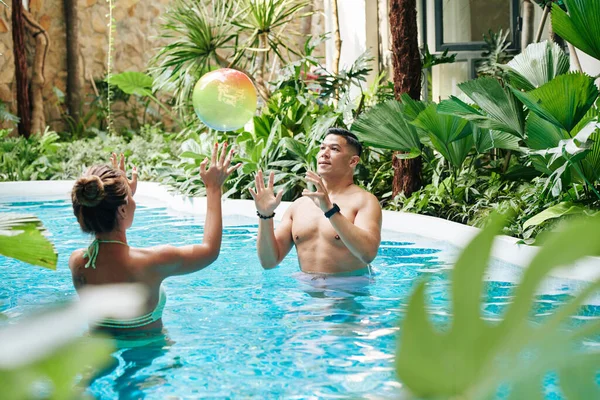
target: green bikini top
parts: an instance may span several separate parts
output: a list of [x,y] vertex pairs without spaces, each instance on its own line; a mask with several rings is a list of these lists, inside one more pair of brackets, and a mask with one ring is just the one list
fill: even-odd
[[[106,319],[96,324],[101,327],[110,328],[115,328],[124,329],[141,327],[161,319],[163,310],[166,303],[166,293],[161,284],[159,291],[159,299],[156,308],[152,311],[139,317],[128,319]],[[127,243],[114,240],[103,240],[95,239],[90,245],[82,257],[89,260],[85,265],[85,268],[96,268],[96,261],[99,251],[99,247],[100,243],[115,243],[125,245],[127,246]]]
[[85,265],[85,269],[90,267],[94,269],[96,268],[96,261],[99,251],[99,243],[115,243],[125,245],[127,246],[127,243],[119,241],[113,240],[105,240],[95,239],[90,245],[86,251],[83,256],[84,259],[89,258],[88,262]]

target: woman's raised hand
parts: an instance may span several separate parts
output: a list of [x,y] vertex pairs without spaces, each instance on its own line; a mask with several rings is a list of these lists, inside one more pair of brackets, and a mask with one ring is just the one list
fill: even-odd
[[210,167],[207,169],[208,158],[205,158],[200,165],[200,176],[207,189],[220,189],[231,173],[243,165],[240,163],[230,168],[231,161],[234,153],[234,149],[230,149],[227,153],[228,142],[223,143],[220,156],[218,154],[219,145],[217,141],[213,148],[210,163]]
[[138,174],[137,167],[133,165],[132,174],[132,180],[127,179],[127,174],[125,168],[125,157],[122,152],[119,158],[116,153],[113,152],[110,158],[111,163],[113,168],[118,171],[121,171],[127,180],[128,183],[131,190],[131,195],[133,196],[137,190]]

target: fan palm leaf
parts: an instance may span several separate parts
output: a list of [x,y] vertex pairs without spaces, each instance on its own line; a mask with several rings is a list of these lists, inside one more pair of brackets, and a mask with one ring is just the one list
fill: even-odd
[[509,81],[512,87],[520,90],[529,91],[544,85],[559,75],[567,73],[570,67],[570,59],[556,43],[545,41],[543,42],[530,44],[525,50],[510,61],[505,67],[508,73]]
[[497,130],[510,133],[520,138],[524,138],[525,119],[522,105],[509,90],[503,88],[497,80],[493,78],[486,77],[468,81],[458,85],[461,90],[470,98],[472,99],[479,108],[472,107],[456,97],[452,96],[449,100],[441,101],[439,109],[440,113],[450,114],[467,119],[482,128]]
[[587,75],[582,73],[571,73],[558,76],[555,79],[536,89],[528,92],[521,92],[515,89],[511,88],[516,97],[524,103],[531,111],[544,119],[569,132],[580,122],[593,105],[597,98],[599,93],[593,79]]
[[564,0],[568,14],[555,4],[552,5],[552,26],[555,33],[569,42],[574,46],[593,57],[600,60],[600,25],[600,2],[591,0]]
[[401,151],[418,156],[421,152],[422,146],[416,128],[406,118],[404,112],[405,106],[401,103],[395,100],[391,100],[377,105],[361,115],[352,125],[351,130],[365,145],[386,149]]

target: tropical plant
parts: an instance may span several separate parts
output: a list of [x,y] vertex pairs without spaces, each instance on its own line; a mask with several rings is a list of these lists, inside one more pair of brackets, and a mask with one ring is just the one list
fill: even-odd
[[[59,169],[55,162],[55,157],[61,145],[59,142],[59,137],[57,133],[46,130],[42,135],[37,134],[31,135],[28,139],[23,137],[12,137],[0,136],[3,140],[0,143],[0,180],[6,180],[10,181],[19,180],[42,179],[50,179]],[[9,131],[2,131],[3,135],[8,135]]]
[[549,82],[556,77],[568,73],[570,68],[570,60],[568,55],[554,42],[544,41],[545,42],[535,43],[530,45],[521,53],[506,64],[505,69],[507,73],[507,80],[513,88],[523,91],[529,91],[539,87]]
[[500,321],[492,322],[481,317],[481,302],[485,271],[488,263],[495,234],[501,229],[504,220],[496,217],[462,252],[452,271],[451,292],[453,315],[452,321],[441,329],[432,325],[427,317],[426,282],[421,282],[412,294],[401,328],[401,336],[396,358],[396,367],[398,378],[413,396],[420,398],[446,398],[483,399],[493,398],[502,384],[509,386],[510,398],[521,399],[541,398],[541,379],[552,370],[558,374],[562,391],[570,398],[598,398],[600,394],[595,378],[600,365],[600,355],[593,348],[582,346],[584,338],[600,334],[600,326],[595,320],[574,329],[569,327],[570,318],[590,295],[600,288],[600,279],[592,282],[573,298],[542,322],[533,325],[528,318],[537,286],[555,267],[569,265],[582,257],[600,254],[600,238],[596,233],[600,227],[600,217],[594,217],[577,221],[549,239],[525,270],[523,279],[516,289],[512,303]]
[[271,95],[267,82],[267,67],[274,58],[285,62],[298,53],[294,48],[288,26],[292,20],[306,16],[298,13],[307,3],[303,0],[246,0],[239,2],[220,0],[208,2],[204,0],[179,0],[166,13],[161,35],[169,43],[157,53],[152,62],[154,66],[151,70],[155,80],[155,88],[160,89],[172,89],[175,94],[175,104],[182,112],[189,110],[191,93],[196,82],[203,74],[215,68],[226,67],[242,70],[255,80],[258,91],[265,100]]
[[14,258],[27,263],[40,266],[51,269],[56,269],[58,255],[53,245],[45,236],[46,231],[39,219],[31,215],[0,213],[0,254],[4,256]]
[[7,108],[5,103],[0,101],[0,121],[6,121],[10,122],[17,123],[19,122],[19,118],[13,114],[9,112]]
[[[140,72],[129,71],[107,77],[107,81],[109,85],[114,85],[127,94],[133,94],[142,97],[146,97],[154,102],[168,114],[172,112],[154,95],[153,88],[153,80],[151,76]],[[146,102],[146,110],[148,106]]]
[[501,78],[503,73],[502,65],[506,64],[512,57],[507,51],[511,44],[511,42],[507,40],[511,30],[506,30],[500,29],[498,33],[488,30],[489,35],[483,35],[485,51],[480,55],[484,58],[479,64],[477,68],[477,72],[479,76],[488,76]]
[[558,4],[552,4],[552,25],[555,32],[561,37],[569,42],[574,46],[593,57],[600,60],[600,42],[597,37],[600,37],[600,3],[596,1],[578,0],[561,0],[566,6],[568,13],[563,10]]
[[140,313],[145,306],[146,294],[138,285],[121,284],[82,289],[78,301],[64,307],[47,310],[38,315],[26,317],[0,329],[0,383],[3,398],[18,400],[37,398],[63,399],[86,398],[84,392],[90,379],[110,363],[112,353],[115,349],[115,341],[105,336],[91,335],[82,337],[81,332],[82,323],[92,325],[104,317],[129,318]]

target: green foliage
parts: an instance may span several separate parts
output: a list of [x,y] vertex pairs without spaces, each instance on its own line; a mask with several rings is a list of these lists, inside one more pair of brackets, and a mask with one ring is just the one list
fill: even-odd
[[3,152],[0,156],[0,181],[68,179],[76,179],[91,165],[107,163],[110,154],[114,151],[126,154],[128,162],[128,166],[137,165],[139,174],[141,180],[158,181],[166,166],[166,161],[172,159],[179,151],[179,144],[173,135],[167,135],[156,127],[144,127],[139,134],[130,138],[100,133],[96,138],[89,138],[68,142],[60,142],[59,136],[53,132],[47,132],[43,135],[32,135],[28,140],[22,137],[6,138],[0,142],[0,148]]
[[0,142],[0,181],[9,181],[39,179],[49,179],[55,175],[59,170],[55,161],[55,157],[61,145],[59,142],[59,136],[54,132],[47,131],[41,135],[31,135],[29,139],[22,137],[7,137],[10,131],[0,131],[4,136]]
[[154,66],[151,71],[155,79],[156,88],[175,92],[176,104],[179,108],[189,106],[192,90],[197,80],[205,73],[222,65],[223,56],[218,51],[228,54],[235,51],[235,44],[236,32],[231,22],[233,18],[238,18],[240,12],[234,2],[223,0],[212,1],[210,5],[201,0],[177,0],[164,15],[164,23],[161,27],[161,37],[166,40],[167,45],[161,48],[152,60]]
[[[582,206],[574,204],[571,202],[562,202],[554,206],[548,208],[527,220],[523,225],[524,229],[535,226],[538,226],[547,221],[564,217],[566,216],[587,214],[590,210]],[[590,213],[593,215],[597,213]]]
[[596,1],[582,0],[564,0],[568,14],[557,4],[552,4],[552,25],[555,32],[574,46],[593,57],[600,60],[600,42],[598,39],[600,36],[600,2]]
[[0,101],[0,122],[5,121],[16,123],[20,122],[19,121],[19,118],[8,111],[6,104]]
[[412,123],[425,132],[433,148],[445,157],[456,170],[460,169],[469,152],[473,145],[471,126],[467,120],[458,117],[447,115],[443,115],[438,113],[436,104],[431,104],[416,117]]
[[452,54],[448,56],[449,49],[447,49],[440,55],[431,54],[427,44],[423,44],[425,45],[421,51],[422,67],[424,69],[430,68],[436,65],[451,63],[454,63],[456,60],[457,53]]
[[[290,32],[284,28],[295,19],[304,17],[310,14],[298,15],[300,10],[310,3],[305,0],[241,0],[245,11],[241,14],[239,19],[234,19],[231,23],[239,28],[239,37],[248,37],[234,58],[232,63],[237,63],[244,54],[250,54],[250,60],[254,63],[254,67],[262,70],[257,72],[263,75],[265,66],[270,64],[269,56],[271,51],[280,61],[284,63],[291,59],[290,55],[299,55],[292,44]],[[284,58],[283,53],[284,51],[288,53]]]
[[484,34],[483,37],[485,43],[484,46],[485,51],[480,55],[484,58],[477,68],[478,76],[502,77],[504,72],[502,66],[508,62],[511,58],[507,51],[511,44],[511,42],[507,40],[511,30],[506,30],[500,29],[498,33],[488,30],[489,36]]
[[529,91],[544,85],[556,77],[568,73],[570,68],[570,59],[558,45],[553,42],[545,41],[543,42],[530,44],[526,49],[507,64],[505,68],[508,75],[508,80],[511,86],[519,90]]
[[582,73],[571,73],[560,75],[551,81],[536,89],[528,92],[523,92],[513,89],[513,93],[533,112],[548,121],[569,132],[575,127],[593,105],[598,97],[598,89],[594,83],[593,79]]
[[524,132],[525,118],[522,105],[509,90],[505,88],[494,78],[479,78],[479,79],[468,81],[458,85],[461,90],[470,98],[475,102],[479,109],[472,107],[456,97],[452,96],[449,100],[440,103],[439,111],[442,113],[452,114],[469,120],[482,128],[498,130],[516,135],[520,138],[524,138]]
[[[8,399],[23,400],[34,398],[69,399],[78,398],[84,398],[84,392],[87,386],[87,382],[93,377],[92,373],[110,362],[110,354],[115,349],[112,341],[89,337],[80,338],[54,350],[51,354],[33,363],[9,370],[0,369],[0,385],[3,389],[3,396]],[[41,393],[36,393],[36,388],[42,388]],[[80,377],[83,371],[83,379]]]
[[14,258],[27,263],[55,270],[58,257],[53,245],[45,236],[45,230],[40,220],[31,215],[27,215],[0,213],[0,254],[4,256]]
[[404,113],[405,106],[401,103],[395,100],[389,100],[386,102],[375,106],[366,113],[362,114],[352,125],[352,131],[366,145],[384,149],[388,149],[406,152],[408,157],[415,157],[421,154],[422,147],[416,127],[407,120]]
[[208,2],[203,0],[178,0],[166,13],[161,35],[169,43],[156,54],[153,60],[152,74],[155,78],[156,88],[172,90],[175,95],[175,106],[185,115],[191,108],[191,93],[196,82],[203,74],[215,68],[228,67],[242,70],[254,77],[259,91],[264,97],[268,97],[266,85],[266,72],[275,58],[284,64],[299,53],[294,47],[291,33],[286,26],[295,19],[305,17],[298,12],[307,2],[298,0],[245,0],[238,2],[220,0]]
[[[484,274],[489,260],[493,240],[503,223],[503,219],[495,218],[462,252],[452,272],[452,295],[453,321],[442,329],[432,326],[427,316],[425,296],[426,282],[421,282],[411,296],[406,316],[401,328],[402,336],[396,360],[397,375],[410,393],[419,398],[447,398],[486,399],[494,397],[500,385],[510,385],[511,398],[541,398],[541,378],[551,370],[558,373],[562,390],[578,398],[597,398],[600,394],[595,383],[596,372],[600,366],[600,358],[594,350],[580,349],[583,339],[600,333],[600,325],[591,322],[576,329],[568,329],[568,321],[589,295],[600,288],[600,280],[590,284],[573,299],[540,324],[534,325],[528,319],[536,288],[551,270],[559,266],[570,265],[581,257],[600,254],[600,238],[595,234],[600,228],[600,217],[577,221],[550,239],[525,270],[524,276],[503,319],[495,324],[481,318],[481,295],[484,284]],[[577,365],[577,374],[571,371]]]

